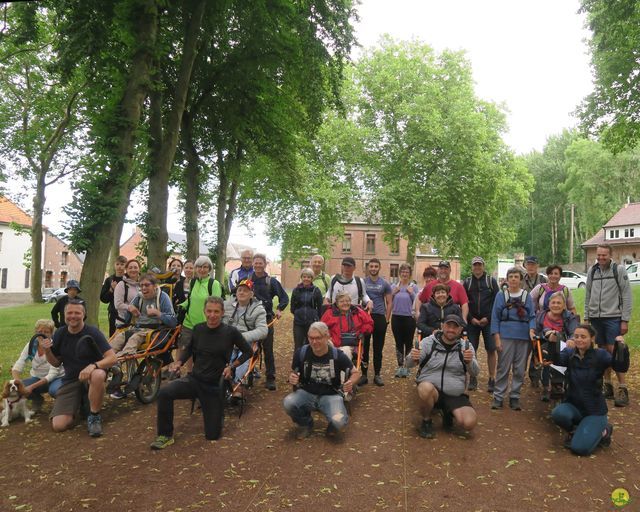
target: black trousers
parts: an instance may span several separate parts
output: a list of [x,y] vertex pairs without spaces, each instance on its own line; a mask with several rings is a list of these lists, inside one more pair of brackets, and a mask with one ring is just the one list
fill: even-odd
[[308,343],[307,336],[308,330],[312,322],[311,323],[305,324],[300,325],[296,324],[293,325],[294,349],[295,350],[299,348]]
[[410,352],[413,346],[413,338],[416,326],[416,320],[411,316],[392,315],[391,320],[392,331],[395,339],[397,361],[399,366],[404,366],[404,359]]
[[214,440],[220,437],[222,430],[224,415],[224,407],[220,395],[220,391],[217,385],[202,383],[190,375],[174,381],[161,388],[157,400],[157,435],[173,436],[174,400],[198,398],[201,405],[204,422],[205,439]]
[[366,375],[368,367],[371,338],[373,338],[373,361],[375,374],[377,375],[381,372],[383,350],[387,328],[387,324],[385,315],[373,313],[371,314],[374,324],[373,333],[364,336],[363,346],[362,367],[362,372]]
[[109,339],[115,333],[116,329],[116,322],[117,312],[109,310],[108,312],[109,332]]
[[[264,359],[266,370],[266,375],[268,380],[275,379],[275,374],[276,372],[273,345],[274,345],[274,331],[273,327],[269,327],[267,337],[263,341],[262,346],[264,355]],[[267,318],[267,323],[271,322],[272,318]]]

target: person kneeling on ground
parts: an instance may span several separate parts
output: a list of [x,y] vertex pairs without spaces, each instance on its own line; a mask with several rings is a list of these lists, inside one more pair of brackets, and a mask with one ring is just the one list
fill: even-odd
[[[354,385],[359,379],[361,375],[360,371],[354,368],[350,358],[330,344],[329,328],[322,322],[315,322],[310,326],[307,336],[309,343],[295,351],[292,363],[292,372],[289,377],[289,382],[298,388],[284,398],[283,404],[286,412],[298,426],[296,439],[304,439],[311,434],[313,427],[312,410],[320,411],[328,420],[327,435],[332,436],[345,430],[349,419],[343,398],[343,393],[351,393]],[[342,378],[351,372],[349,377],[340,389]]]
[[622,337],[616,338],[614,358],[607,350],[595,346],[596,330],[588,324],[580,324],[573,333],[574,348],[567,347],[560,352],[554,351],[551,358],[554,364],[568,367],[565,376],[567,388],[564,402],[552,409],[552,420],[569,433],[564,446],[576,454],[584,456],[589,455],[599,446],[610,446],[613,428],[608,422],[607,414],[608,410],[602,387],[602,382],[605,371],[611,367],[616,372],[626,373],[629,366],[629,353]]
[[[228,380],[232,378],[233,370],[250,358],[252,351],[251,347],[236,328],[222,323],[224,312],[224,302],[222,298],[210,296],[206,299],[204,309],[205,322],[194,325],[191,342],[186,349],[181,350],[177,360],[168,367],[171,372],[177,371],[189,358],[193,357],[193,369],[191,373],[161,388],[157,400],[157,437],[150,447],[157,450],[162,449],[174,443],[173,432],[174,400],[179,399],[198,399],[201,405],[204,422],[205,438],[209,440],[219,439],[222,431],[223,411],[224,406],[219,387],[221,376]],[[241,352],[240,357],[229,364],[234,347]]]
[[89,413],[87,420],[89,435],[96,438],[102,435],[102,422],[100,414],[104,396],[107,371],[116,361],[116,356],[101,331],[96,327],[84,324],[84,319],[86,311],[84,302],[72,298],[65,307],[64,313],[66,325],[56,330],[52,340],[47,338],[40,338],[39,342],[49,363],[57,368],[64,363],[65,373],[51,413],[52,427],[54,431],[61,432],[73,426],[74,418],[81,407],[84,396],[88,391]]
[[442,410],[444,429],[452,430],[455,421],[465,431],[473,430],[477,422],[477,415],[470,402],[468,395],[464,393],[466,385],[466,373],[477,377],[479,368],[473,347],[469,342],[462,342],[461,337],[464,323],[458,315],[448,315],[444,320],[442,331],[438,331],[424,340],[421,349],[414,348],[406,359],[406,365],[410,367],[419,364],[419,370],[417,378],[417,389],[420,402],[420,409],[423,419],[418,432],[422,438],[431,438],[435,437],[430,416],[434,407]]

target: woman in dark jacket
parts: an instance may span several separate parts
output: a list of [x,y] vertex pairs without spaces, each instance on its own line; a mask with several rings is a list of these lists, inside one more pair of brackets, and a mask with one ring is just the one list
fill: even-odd
[[614,357],[606,350],[595,347],[595,330],[588,324],[581,324],[575,330],[573,336],[574,348],[566,348],[560,352],[553,352],[552,359],[554,364],[567,367],[566,378],[567,390],[564,402],[555,407],[552,412],[552,420],[569,433],[564,445],[577,455],[590,455],[599,445],[610,446],[613,427],[608,421],[607,414],[608,410],[602,389],[602,381],[605,370],[611,366],[614,371],[627,372],[629,365],[629,356],[622,337],[617,337],[615,354],[620,351],[625,354],[623,358]]
[[461,316],[461,309],[459,305],[455,304],[449,294],[450,289],[448,285],[440,283],[433,287],[432,296],[428,302],[421,305],[419,319],[418,317],[417,328],[420,333],[422,339],[431,335],[436,330],[440,330],[445,317],[451,314]]
[[313,285],[314,273],[310,268],[304,268],[301,272],[301,281],[293,291],[291,296],[290,307],[291,312],[294,316],[293,329],[293,333],[295,349],[300,348],[303,344],[307,343],[307,333],[311,324],[319,320],[322,313],[322,293],[318,287]]
[[[182,266],[181,272],[184,272],[184,275],[178,274],[178,279],[174,286],[172,302],[173,302],[174,310],[178,314],[178,306],[186,301],[188,297],[191,280],[194,278],[194,262],[188,259]],[[174,261],[180,261],[178,260],[173,260]]]
[[[566,300],[563,291],[558,291],[551,296],[548,302],[548,310],[543,310],[539,311],[536,317],[536,323],[535,327],[536,335],[543,337],[550,342],[555,343],[571,340],[574,332],[580,320],[566,307]],[[551,370],[549,366],[544,366],[542,372],[542,379],[543,391],[541,399],[544,403],[550,401],[550,380]]]

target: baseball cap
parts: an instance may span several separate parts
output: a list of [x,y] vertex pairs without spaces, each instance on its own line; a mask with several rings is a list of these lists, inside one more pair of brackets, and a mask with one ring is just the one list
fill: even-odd
[[526,256],[524,262],[527,263],[533,263],[538,264],[539,262],[537,257],[532,255],[528,255],[530,256]]
[[341,264],[343,265],[354,266],[355,268],[356,264],[355,261],[353,257],[344,257]]
[[444,267],[451,268],[450,262],[445,260],[438,262],[438,267]]
[[485,261],[482,257],[478,256],[477,256],[472,259],[472,265],[477,264],[485,264]]
[[443,323],[447,323],[451,322],[455,323],[459,326],[461,327],[465,326],[465,324],[461,317],[455,314],[451,314],[447,316],[446,316]]
[[253,281],[252,281],[248,279],[243,279],[237,284],[236,288],[238,288],[241,286],[246,286],[249,290],[253,290],[254,285]]

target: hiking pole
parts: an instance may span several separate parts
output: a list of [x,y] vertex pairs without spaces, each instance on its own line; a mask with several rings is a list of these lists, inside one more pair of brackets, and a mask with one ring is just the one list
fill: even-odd
[[357,351],[356,368],[359,372],[361,365],[362,361],[363,345],[362,336],[359,336],[358,341]]

